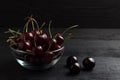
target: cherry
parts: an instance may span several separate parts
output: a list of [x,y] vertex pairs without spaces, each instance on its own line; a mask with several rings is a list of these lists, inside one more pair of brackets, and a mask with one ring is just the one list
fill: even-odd
[[43,59],[45,63],[51,63],[54,57],[54,53],[49,51],[48,51],[44,53]]
[[73,63],[75,64],[71,65],[70,70],[72,73],[77,74],[80,72],[81,68],[80,64],[78,63]]
[[88,57],[83,60],[83,65],[86,70],[92,70],[95,66],[95,62],[94,58],[90,57]]
[[55,45],[57,43],[56,39],[52,38],[48,38],[46,42],[46,44],[51,45]]
[[52,38],[49,38],[49,44],[51,45],[55,45],[57,43],[56,39]]
[[67,62],[67,67],[69,67],[75,63],[79,61],[78,60],[76,56],[69,56],[67,59],[66,64]]
[[48,34],[44,33],[42,34],[41,34],[37,36],[36,37],[36,44],[39,45],[44,45],[46,41],[47,37],[47,35]]
[[26,41],[25,43],[26,47],[26,49],[31,50],[32,46],[31,47],[31,42],[30,41]]
[[36,46],[32,48],[32,50],[35,55],[39,55],[43,53],[43,49],[42,46]]
[[40,34],[39,30],[35,30],[37,29],[33,30],[30,32],[34,35],[32,36],[39,35]]
[[32,46],[31,47],[31,42],[29,41],[22,41],[18,43],[18,48],[21,50],[25,50],[23,51],[27,50],[31,50]]
[[61,46],[57,44],[53,45],[52,45],[50,49],[52,51],[57,50],[61,48]]
[[48,50],[49,46],[45,44],[41,47],[43,47],[43,50],[44,52]]
[[54,39],[50,38],[46,38],[48,39],[44,40],[43,49],[45,51],[50,50],[52,46],[53,46],[57,43],[56,39],[52,38]]
[[46,33],[42,31],[44,30],[40,30],[34,29],[36,30],[32,30],[31,32],[33,35],[33,36],[37,35],[41,35]]
[[32,33],[30,32],[25,32],[23,33],[19,36],[18,41],[23,41],[27,40],[31,41],[32,44],[34,40],[34,37]]
[[14,36],[12,39],[13,41],[17,43],[18,41],[19,36],[18,38],[18,36]]
[[30,40],[32,43],[34,41],[34,37],[32,33],[30,32],[27,32],[23,33],[23,34],[25,38],[25,40]]
[[57,41],[58,46],[59,45],[62,45],[64,43],[64,39],[62,35],[60,33],[56,33],[55,36],[54,36]]

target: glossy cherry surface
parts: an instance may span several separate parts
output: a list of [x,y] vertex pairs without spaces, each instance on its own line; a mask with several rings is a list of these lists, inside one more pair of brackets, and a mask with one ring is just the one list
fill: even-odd
[[56,41],[57,39],[57,44],[60,45],[62,45],[64,43],[64,39],[62,35],[60,33],[56,33],[55,36]]
[[88,57],[83,60],[83,65],[86,70],[92,70],[95,66],[95,59],[91,57]]
[[29,41],[22,41],[18,43],[18,49],[26,51],[27,50],[31,50],[32,48],[31,42]]
[[79,63],[75,63],[71,65],[70,69],[71,73],[78,74],[80,72],[81,68],[80,64]]
[[36,46],[32,48],[32,50],[34,54],[39,56],[39,55],[43,53],[43,49],[42,46]]
[[53,52],[48,51],[46,52],[45,53],[43,57],[44,61],[44,62],[48,64],[49,63],[51,63],[52,59],[53,61],[54,56]]
[[75,63],[79,61],[78,60],[76,56],[69,56],[66,61],[68,67],[69,67]]
[[36,44],[39,45],[44,45],[46,42],[47,38],[47,34],[44,33],[44,34],[37,35],[36,38]]

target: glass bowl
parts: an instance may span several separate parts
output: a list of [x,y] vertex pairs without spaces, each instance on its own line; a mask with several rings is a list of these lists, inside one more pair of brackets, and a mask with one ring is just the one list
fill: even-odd
[[35,60],[34,55],[30,53],[20,50],[15,49],[11,47],[10,46],[11,51],[15,58],[18,63],[23,67],[27,69],[36,70],[45,70],[50,68],[54,66],[60,59],[64,52],[64,46],[60,48],[60,49],[52,51],[50,52],[53,52],[54,56],[52,59],[53,60],[49,63],[42,63],[44,62],[40,63],[42,62],[38,60]]

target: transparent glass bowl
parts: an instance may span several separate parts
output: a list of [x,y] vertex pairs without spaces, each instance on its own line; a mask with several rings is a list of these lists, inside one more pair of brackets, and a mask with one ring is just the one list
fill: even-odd
[[27,52],[15,49],[11,47],[10,46],[11,50],[11,51],[15,58],[18,63],[23,67],[27,69],[36,70],[45,70],[50,68],[54,66],[60,59],[64,52],[64,47],[61,48],[57,50],[52,51],[54,55],[53,60],[49,63],[45,63],[37,62],[33,61],[34,57],[33,54],[31,54]]

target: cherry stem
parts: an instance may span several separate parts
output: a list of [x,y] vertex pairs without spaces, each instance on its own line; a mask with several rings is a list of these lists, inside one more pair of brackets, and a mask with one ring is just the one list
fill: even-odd
[[67,37],[64,39],[64,43],[62,44],[60,45],[62,45],[66,42],[73,36],[72,33],[69,33]]
[[32,19],[35,23],[37,27],[38,31],[39,30],[39,26],[37,21],[33,18]]
[[49,23],[48,29],[50,37],[51,38],[52,38],[51,27],[52,19]]
[[44,26],[46,23],[44,21],[39,29],[41,30]]
[[63,35],[68,31],[71,29],[76,27],[80,25],[75,25],[70,27],[69,27],[63,31],[62,35]]
[[50,48],[52,44],[51,42],[48,47],[47,51],[49,51]]
[[31,20],[33,31],[35,29],[34,22]]
[[20,35],[21,33],[16,31],[9,28],[7,32],[4,33],[11,33],[13,35],[17,34]]
[[28,20],[24,26],[23,31],[24,33],[24,29],[26,33],[28,31],[28,27],[30,20]]
[[24,28],[25,31],[28,32],[28,27],[30,22],[31,22],[33,30],[35,29],[35,27],[34,22],[37,26],[37,29],[39,29],[39,26],[37,22],[33,17],[32,19],[32,14],[31,16],[26,18],[27,20],[28,18],[28,20],[25,25]]

